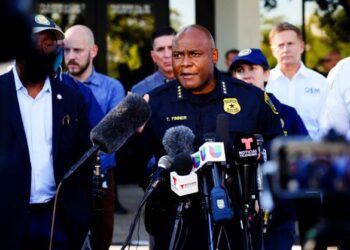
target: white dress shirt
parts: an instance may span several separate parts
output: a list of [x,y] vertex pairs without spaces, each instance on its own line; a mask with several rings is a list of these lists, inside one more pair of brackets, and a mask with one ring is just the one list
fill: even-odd
[[273,93],[280,102],[295,108],[302,119],[311,137],[312,138],[316,138],[319,132],[318,117],[320,113],[322,105],[325,102],[328,86],[326,78],[317,72],[305,67],[301,61],[301,66],[291,80],[284,75],[280,69],[279,64],[271,70],[269,79],[265,91]]
[[15,82],[22,121],[24,127],[29,153],[31,165],[31,184],[30,203],[42,203],[46,202],[54,197],[56,188],[53,167],[52,142],[52,92],[49,78],[46,79],[43,88],[35,98],[33,98],[29,95],[27,90],[23,85],[19,78],[15,67],[13,69]]
[[321,129],[324,133],[330,129],[330,128],[334,128],[337,132],[347,136],[350,139],[350,57],[340,60],[335,67],[328,74],[327,78],[329,85],[329,90],[325,104],[319,118]]

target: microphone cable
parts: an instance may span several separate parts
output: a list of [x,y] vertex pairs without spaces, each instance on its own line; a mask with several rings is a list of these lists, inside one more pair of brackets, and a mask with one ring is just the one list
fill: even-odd
[[65,174],[60,182],[57,186],[56,193],[54,200],[52,217],[50,233],[49,250],[53,249],[52,248],[53,241],[54,231],[55,220],[57,207],[58,197],[60,193],[61,187],[65,180],[69,178],[86,160],[98,150],[99,146],[100,145],[95,145],[89,149],[80,159],[76,164],[72,166],[70,170]]
[[123,250],[128,246],[130,246],[133,233],[137,224],[139,224],[140,220],[140,216],[143,208],[146,202],[149,198],[153,192],[160,181],[163,181],[158,179],[158,180],[155,181],[148,186],[142,199],[138,207],[133,220],[130,225],[129,230],[129,232],[121,248],[121,250]]

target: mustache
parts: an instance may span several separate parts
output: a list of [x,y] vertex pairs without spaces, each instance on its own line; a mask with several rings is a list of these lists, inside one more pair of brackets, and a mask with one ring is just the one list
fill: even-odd
[[71,60],[69,61],[68,61],[67,65],[79,65],[75,60]]

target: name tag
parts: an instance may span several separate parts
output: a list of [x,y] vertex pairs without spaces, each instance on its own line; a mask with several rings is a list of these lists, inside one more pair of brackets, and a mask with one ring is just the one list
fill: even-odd
[[187,116],[170,116],[172,117],[167,117],[166,120],[169,121],[180,121],[187,120]]

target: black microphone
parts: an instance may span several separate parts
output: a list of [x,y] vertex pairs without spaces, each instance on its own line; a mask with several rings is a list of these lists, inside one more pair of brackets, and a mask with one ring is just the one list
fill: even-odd
[[159,187],[163,182],[166,176],[166,175],[172,167],[173,165],[172,159],[170,156],[166,155],[165,155],[161,157],[158,162],[158,166],[157,170],[153,173],[151,182],[147,189],[146,188],[146,193],[150,193],[149,194]]
[[99,145],[99,149],[106,153],[111,153],[117,151],[136,130],[142,126],[147,122],[151,115],[151,109],[147,102],[140,96],[135,94],[129,94],[113,109],[92,129],[90,134],[90,138],[94,145]]
[[182,152],[177,155],[174,159],[174,171],[170,173],[170,178],[171,190],[179,196],[186,196],[190,194],[197,193],[198,191],[198,179],[197,174],[192,171],[193,167],[192,166],[192,158],[188,153]]
[[179,175],[184,176],[190,174],[190,173],[192,170],[192,160],[190,155],[184,152],[180,153],[174,158],[174,171]]
[[248,134],[239,134],[235,136],[233,150],[236,164],[241,165],[256,165],[259,156],[259,152],[258,148],[257,141],[254,135]]
[[233,150],[235,163],[238,168],[243,171],[243,178],[244,182],[243,195],[244,201],[247,202],[252,198],[256,199],[255,195],[256,191],[256,171],[258,163],[259,152],[258,148],[257,141],[254,135],[250,134],[239,134],[235,136]]
[[148,104],[141,96],[134,94],[128,95],[112,110],[90,131],[90,138],[94,145],[84,154],[76,164],[71,167],[63,177],[61,182],[69,177],[93,154],[99,149],[107,153],[112,153],[119,149],[131,135],[135,133],[137,129],[144,125],[147,122],[151,115],[151,110]]
[[231,165],[234,165],[233,160],[234,158],[232,149],[233,143],[231,140],[230,133],[230,128],[229,119],[228,115],[224,114],[219,114],[217,115],[216,124],[216,133],[218,137],[218,140],[223,142],[224,144],[225,153],[226,157],[226,163],[225,167],[229,169],[230,167],[231,169]]
[[216,120],[216,133],[218,137],[218,139],[224,143],[225,145],[229,145],[230,143],[230,132],[229,134],[230,129],[229,122],[229,118],[227,115],[223,114],[218,114]]
[[175,158],[176,155],[182,152],[188,153],[189,154],[193,153],[193,147],[195,136],[190,128],[189,128],[185,126],[182,125],[173,127],[167,129],[163,137],[162,142],[164,148],[167,153],[170,157]]

